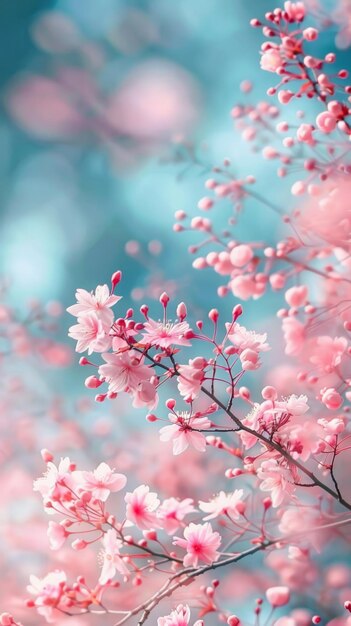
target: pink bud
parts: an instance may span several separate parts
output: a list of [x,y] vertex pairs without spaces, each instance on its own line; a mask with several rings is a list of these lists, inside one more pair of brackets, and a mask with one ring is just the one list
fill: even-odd
[[209,319],[214,323],[217,323],[219,317],[219,313],[217,309],[211,309],[208,314]]
[[207,263],[205,258],[201,257],[199,257],[193,261],[192,266],[196,269],[204,269],[207,267]]
[[281,104],[288,104],[293,96],[294,96],[294,93],[288,90],[280,90],[278,94],[278,99]]
[[113,291],[122,278],[122,272],[118,270],[112,275],[111,279],[112,291]]
[[314,144],[313,131],[314,129],[312,125],[308,124],[301,124],[298,129],[297,132],[297,137],[299,141],[307,144],[312,145]]
[[147,530],[142,532],[146,540],[151,541],[156,541],[157,539],[157,532],[154,530]]
[[72,548],[77,551],[84,549],[88,545],[87,542],[82,539],[77,539],[72,542]]
[[332,114],[327,111],[324,111],[318,115],[316,119],[316,123],[319,129],[323,132],[327,134],[332,132],[335,129],[337,120],[336,119]]
[[52,462],[54,458],[53,454],[46,449],[42,449],[41,451],[41,455],[43,460],[45,463]]
[[248,388],[244,387],[240,387],[239,390],[239,396],[243,398],[244,399],[249,399],[250,397],[250,392]]
[[308,293],[308,288],[304,285],[293,287],[288,289],[285,294],[285,298],[290,307],[300,307],[306,304]]
[[246,503],[243,501],[238,501],[236,505],[236,509],[240,515],[243,515],[245,513],[246,509]]
[[90,389],[97,388],[102,385],[102,381],[100,380],[95,376],[91,376],[85,379],[85,386]]
[[268,497],[264,499],[263,502],[264,509],[266,510],[270,509],[272,505],[272,501],[271,498]]
[[314,28],[310,27],[305,29],[304,29],[302,34],[303,34],[304,39],[305,39],[308,41],[313,41],[317,39],[318,35],[318,30]]
[[297,181],[292,185],[291,190],[292,195],[301,195],[305,193],[306,189],[305,184],[301,181]]
[[233,321],[236,321],[243,313],[243,309],[241,305],[239,304],[233,308],[232,315]]
[[182,302],[178,304],[176,312],[177,316],[180,321],[183,321],[187,316],[187,310],[186,306],[184,302]]
[[329,388],[324,390],[322,394],[322,402],[328,409],[332,410],[336,410],[340,408],[341,407],[343,403],[343,399],[339,393],[333,388]]
[[240,354],[240,358],[243,370],[254,370],[258,368],[259,364],[259,356],[257,352],[249,348],[247,348]]
[[0,622],[1,626],[10,626],[15,623],[14,622],[13,617],[8,613],[2,613],[0,616]]
[[282,586],[275,587],[271,587],[266,590],[266,596],[268,601],[272,607],[278,607],[286,605],[290,600],[290,591],[288,587]]
[[211,209],[214,203],[212,199],[208,197],[203,197],[203,198],[199,200],[197,207],[202,210],[207,210]]
[[202,370],[203,369],[206,367],[207,363],[206,359],[205,359],[202,357],[195,357],[191,362],[191,364],[194,368]]
[[168,399],[166,402],[166,406],[169,410],[173,410],[176,404],[176,401],[173,399]]
[[79,360],[79,365],[83,366],[87,365],[91,365],[91,364],[86,357],[81,357]]
[[232,615],[228,617],[227,622],[228,626],[239,626],[240,622],[239,618],[237,616],[233,615]]
[[166,292],[163,292],[160,297],[159,300],[161,304],[162,304],[164,308],[166,308],[168,304],[170,299]]
[[271,386],[267,386],[262,389],[262,397],[266,400],[276,400],[278,395],[276,390],[275,387]]
[[275,290],[279,290],[285,287],[286,278],[285,275],[281,273],[275,273],[270,276],[269,281],[271,285],[271,287]]
[[242,267],[248,263],[252,259],[254,255],[252,250],[250,246],[245,244],[241,244],[236,246],[231,250],[230,255],[230,260],[232,264],[236,267]]
[[146,416],[146,420],[149,422],[154,422],[158,420],[157,416],[153,414],[149,414]]
[[106,398],[106,394],[97,394],[95,397],[95,401],[97,402],[101,402],[105,401]]

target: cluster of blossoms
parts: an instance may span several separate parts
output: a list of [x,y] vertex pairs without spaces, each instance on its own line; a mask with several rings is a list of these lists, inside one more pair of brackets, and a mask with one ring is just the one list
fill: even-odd
[[[241,488],[230,493],[222,491],[208,501],[199,501],[195,507],[192,499],[167,498],[163,500],[146,485],[140,485],[132,491],[126,491],[116,506],[110,499],[113,494],[124,491],[128,479],[103,462],[92,472],[80,470],[66,457],[56,465],[49,451],[44,449],[41,454],[47,465],[47,472],[34,482],[34,489],[42,494],[45,511],[51,516],[60,517],[60,521],[49,521],[47,534],[52,551],[59,550],[67,540],[75,551],[86,550],[94,544],[100,545],[98,557],[101,563],[101,572],[96,585],[89,586],[84,576],[79,576],[74,584],[68,582],[66,574],[63,570],[54,570],[42,578],[31,576],[28,592],[34,597],[26,603],[52,622],[57,614],[80,615],[89,613],[118,615],[118,625],[140,613],[148,614],[168,592],[168,585],[135,608],[128,610],[118,610],[106,607],[105,594],[121,585],[138,586],[157,573],[169,574],[173,590],[190,583],[193,578],[210,570],[236,562],[260,549],[273,550],[270,555],[278,554],[282,548],[289,546],[289,558],[298,565],[303,555],[308,556],[303,546],[309,533],[316,539],[319,533],[327,533],[323,542],[333,539],[333,530],[343,526],[350,521],[320,509],[292,507],[286,510],[278,521],[277,536],[273,539],[274,516],[270,516],[274,497],[262,499],[259,517],[252,496]],[[211,612],[218,612],[228,624],[234,624],[234,618],[218,604],[214,597],[219,581],[214,581],[202,590],[200,618]],[[180,605],[167,616],[159,618],[158,626],[176,626],[190,624],[190,607]],[[289,586],[267,588],[266,596],[273,609],[285,605],[290,599]],[[232,550],[231,545],[245,541],[249,546],[245,552]],[[275,488],[282,473],[276,472]],[[203,620],[198,620],[197,626],[203,625]],[[304,408],[302,399],[299,410]]]
[[[184,302],[177,306],[177,318],[175,322],[168,321],[169,298],[165,292],[160,297],[164,317],[160,321],[150,318],[147,305],[143,305],[140,311],[145,321],[134,320],[134,310],[128,309],[124,317],[114,318],[112,308],[121,299],[112,293],[121,278],[121,271],[112,275],[110,291],[107,285],[100,286],[91,294],[83,290],[77,290],[77,303],[67,310],[78,318],[78,324],[70,328],[70,335],[77,340],[77,351],[100,352],[104,363],[96,366],[99,374],[86,378],[86,387],[95,389],[107,384],[107,392],[97,394],[96,400],[114,399],[121,393],[130,394],[134,407],[143,407],[154,412],[146,414],[149,422],[165,422],[165,416],[157,409],[160,389],[174,378],[185,409],[179,410],[175,399],[169,398],[166,402],[170,424],[160,428],[160,441],[173,443],[173,454],[179,455],[191,447],[200,452],[205,452],[208,446],[214,446],[232,455],[233,447],[221,439],[222,432],[238,431],[242,448],[237,453],[242,465],[228,472],[254,475],[258,478],[261,490],[269,492],[274,507],[292,497],[305,472],[291,461],[304,462],[313,457],[323,473],[347,447],[347,411],[334,415],[335,411],[342,409],[344,401],[339,389],[327,384],[323,375],[312,382],[321,384],[317,400],[334,414],[313,420],[307,414],[309,407],[307,396],[293,394],[285,399],[279,399],[277,389],[270,384],[262,389],[263,403],[253,402],[249,389],[241,384],[246,371],[256,371],[260,365],[260,355],[270,349],[266,335],[248,330],[237,321],[242,314],[241,305],[234,307],[231,322],[225,323],[222,334],[218,311],[213,309],[208,314],[213,330],[212,335],[205,335],[203,320],[196,321],[196,330],[192,330],[186,320],[187,312]],[[343,356],[348,357],[348,343],[345,337],[335,338],[323,335],[310,340],[309,360],[317,370],[330,374],[337,367],[339,372]],[[307,303],[307,287],[290,287],[284,296],[294,312]],[[197,356],[184,363],[179,362],[180,351],[191,347],[201,341],[203,355],[210,349],[213,355],[208,358]],[[251,408],[240,416],[232,411],[233,402],[240,400]],[[291,326],[287,330],[287,322],[299,323],[296,316],[283,316],[283,328],[293,334]],[[82,357],[81,365],[93,365],[86,357]],[[347,399],[349,393],[348,387],[342,379]],[[251,449],[258,444],[257,453],[252,455]],[[199,407],[204,395],[208,403]],[[287,342],[287,353],[294,352]],[[299,379],[303,380],[307,375],[300,372]],[[223,391],[227,396],[226,402],[222,401]],[[306,340],[302,341],[306,350]]]
[[[57,517],[49,522],[48,537],[52,550],[60,550],[68,541],[75,552],[98,546],[102,567],[95,585],[89,587],[83,574],[72,585],[63,570],[51,571],[44,579],[31,578],[29,605],[51,621],[56,615],[115,614],[118,626],[136,617],[140,626],[161,607],[162,602],[206,574],[234,564],[261,551],[279,584],[264,583],[266,598],[273,610],[289,603],[291,588],[300,592],[316,581],[316,552],[336,539],[346,545],[351,503],[347,479],[342,471],[349,452],[351,383],[349,372],[351,319],[350,264],[351,239],[349,137],[349,108],[350,86],[342,87],[348,73],[342,69],[334,77],[327,69],[336,60],[332,53],[321,59],[310,55],[308,47],[319,36],[316,28],[304,25],[306,5],[289,1],[266,15],[265,26],[256,18],[251,24],[262,28],[266,40],[261,49],[261,68],[279,76],[279,84],[268,91],[284,105],[300,97],[314,98],[322,110],[311,124],[301,123],[293,134],[284,138],[282,150],[266,144],[263,133],[273,133],[272,120],[279,116],[279,108],[266,103],[235,107],[232,113],[246,140],[264,143],[263,158],[282,161],[277,174],[282,178],[301,166],[308,179],[293,182],[292,196],[305,196],[304,203],[288,214],[256,193],[254,176],[238,179],[230,171],[227,158],[205,183],[210,195],[199,200],[198,209],[210,212],[222,198],[236,209],[227,222],[231,229],[218,233],[211,218],[199,216],[189,219],[184,211],[177,211],[174,230],[199,232],[204,240],[189,248],[192,255],[209,245],[211,249],[194,260],[195,269],[212,269],[227,281],[218,287],[218,296],[232,295],[239,300],[259,299],[270,289],[285,296],[276,312],[286,361],[270,369],[259,395],[251,382],[268,358],[275,364],[271,333],[257,332],[243,326],[243,306],[236,302],[230,318],[223,319],[217,307],[209,309],[206,320],[193,318],[184,302],[176,303],[165,291],[159,296],[160,314],[152,317],[149,306],[125,310],[116,290],[123,276],[119,270],[113,274],[109,285],[98,285],[94,291],[77,290],[76,301],[67,311],[77,319],[68,332],[81,356],[80,364],[95,371],[84,381],[87,389],[98,390],[95,399],[99,403],[125,396],[154,426],[160,422],[159,438],[171,456],[187,459],[189,454],[224,458],[219,474],[220,490],[195,499],[186,494],[159,494],[147,483],[127,488],[127,476],[103,461],[94,471],[82,471],[66,457],[57,466],[50,451],[41,452],[48,470],[33,486],[42,496],[46,513]],[[222,607],[216,595],[217,579],[195,591],[200,610],[195,621],[184,598],[168,614],[158,617],[158,626],[202,626],[208,612],[230,626],[239,626],[240,619]],[[234,230],[246,207],[253,201],[265,204],[277,214],[286,233],[278,242],[240,241]],[[148,594],[134,607],[110,605],[111,590],[145,586]],[[298,610],[278,619],[280,626],[306,626],[320,623],[321,616]],[[338,570],[330,587],[348,590],[346,577]],[[263,599],[258,598],[254,611],[258,625]],[[290,133],[288,122],[278,122],[278,133]],[[2,624],[15,624],[12,617],[4,615]],[[345,609],[349,612],[351,604],[346,598]]]

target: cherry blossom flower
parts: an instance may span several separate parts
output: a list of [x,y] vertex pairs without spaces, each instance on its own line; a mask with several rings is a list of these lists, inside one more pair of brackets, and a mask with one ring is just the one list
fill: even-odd
[[[157,626],[188,626],[190,619],[190,610],[188,605],[184,605],[180,604],[168,615],[163,617],[159,617],[157,622]],[[194,624],[194,626],[203,626],[203,620],[197,620]]]
[[89,292],[83,289],[77,289],[76,294],[77,303],[67,308],[67,311],[74,316],[80,318],[90,313],[95,313],[105,326],[111,326],[113,322],[113,313],[111,309],[122,297],[110,293],[108,286],[106,284],[97,286],[95,292]]
[[233,324],[226,323],[228,334],[228,338],[235,347],[237,347],[239,352],[249,349],[258,353],[269,350],[270,346],[267,342],[267,333],[258,333],[249,330],[237,323]]
[[57,550],[61,548],[65,541],[68,535],[68,533],[62,524],[57,524],[59,523],[53,521],[49,521],[48,529],[47,533],[49,540],[51,550]]
[[208,429],[212,426],[210,420],[202,414],[198,415],[196,414],[192,415],[186,411],[178,414],[169,413],[169,420],[173,423],[160,429],[160,440],[165,442],[168,441],[173,441],[173,454],[178,455],[185,451],[190,446],[201,452],[205,452],[206,448],[206,436],[197,430]]
[[168,534],[172,535],[177,531],[186,515],[196,511],[193,505],[193,501],[190,497],[183,500],[179,500],[172,497],[163,501],[157,511],[157,516],[163,528]]
[[261,480],[260,487],[261,490],[270,492],[273,507],[277,507],[285,501],[291,498],[296,488],[293,475],[288,469],[278,464],[277,460],[273,459],[269,459],[262,462],[257,471],[257,477]]
[[90,491],[94,499],[105,502],[109,496],[111,492],[116,492],[121,490],[126,484],[126,476],[114,472],[114,470],[110,468],[108,464],[103,462],[92,472],[82,471],[80,475],[81,477],[80,489],[84,491]]
[[325,446],[323,442],[323,432],[320,424],[313,421],[308,421],[301,423],[292,425],[287,432],[287,439],[293,458],[298,458],[304,461],[308,460],[310,456],[323,450]]
[[128,521],[134,524],[143,530],[147,530],[151,528],[159,527],[159,523],[156,514],[156,510],[159,506],[160,502],[155,492],[150,492],[150,488],[145,485],[141,485],[132,492],[128,492],[125,496],[125,501],[127,505],[126,510],[126,517]]
[[60,492],[60,490],[65,489],[62,484],[69,486],[73,485],[73,476],[71,470],[72,465],[69,457],[62,458],[57,468],[53,462],[49,461],[47,464],[47,469],[43,476],[34,481],[33,489],[40,492],[43,498],[49,498]]
[[289,396],[286,402],[286,410],[294,416],[304,415],[309,409],[308,403],[308,399],[306,395],[297,396],[293,394],[293,395]]
[[144,407],[148,407],[150,410],[155,408],[158,403],[158,397],[157,388],[156,386],[157,382],[155,379],[152,383],[151,380],[153,379],[141,381],[135,391],[133,398],[133,407],[137,408]]
[[197,567],[199,562],[211,564],[219,558],[220,554],[217,550],[221,542],[221,538],[218,532],[212,530],[211,523],[207,522],[203,524],[198,524],[190,523],[184,530],[184,539],[182,538],[175,537],[173,544],[184,548],[187,552],[183,560],[184,567],[192,566]]
[[117,536],[115,529],[109,529],[104,535],[102,540],[103,546],[102,556],[103,560],[102,570],[99,579],[100,584],[105,585],[108,581],[113,579],[117,571],[124,577],[129,577],[129,571],[120,554],[120,549],[123,545],[121,540]]
[[333,338],[329,336],[319,336],[313,339],[313,347],[311,351],[310,362],[317,366],[319,370],[329,373],[333,371],[336,366],[340,365],[343,356],[347,348],[348,344],[346,337],[337,337]]
[[282,586],[276,587],[271,587],[266,590],[266,596],[268,600],[272,607],[278,607],[283,606],[290,601],[290,591],[288,587]]
[[99,366],[99,374],[106,379],[109,385],[109,391],[117,393],[123,391],[127,391],[136,393],[139,389],[139,385],[143,382],[149,382],[154,373],[148,366],[144,364],[144,358],[134,350],[130,350],[114,354],[105,353],[101,356],[107,364]]
[[53,610],[59,605],[63,595],[63,589],[66,582],[66,576],[65,572],[58,570],[48,573],[44,578],[40,579],[33,575],[30,576],[30,584],[27,588],[32,595],[36,596],[34,602],[39,614],[43,615],[49,623],[53,621]]
[[76,351],[80,353],[87,351],[89,355],[95,352],[102,352],[110,347],[111,340],[107,333],[109,330],[95,312],[91,312],[78,319],[78,324],[74,325],[69,328],[69,336],[74,339],[77,340]]
[[205,372],[206,360],[199,357],[189,360],[189,365],[179,365],[178,368],[179,375],[177,379],[178,383],[178,390],[183,397],[187,397],[193,400],[199,395],[201,387],[205,377]]
[[189,324],[186,321],[173,323],[168,321],[166,322],[156,321],[150,318],[144,325],[144,333],[141,340],[148,345],[155,346],[167,350],[173,345],[190,346],[191,344],[189,340],[184,337],[185,333],[190,330]]
[[[304,415],[309,409],[307,396],[303,395],[300,396],[292,395],[284,400],[266,400],[260,404],[256,403],[248,415],[243,420],[243,424],[248,426],[253,430],[259,433],[269,433],[272,435],[277,432],[280,436],[289,435],[289,430],[286,428],[292,418]],[[247,450],[257,443],[257,437],[253,434],[249,432],[241,431],[240,437]]]
[[242,502],[244,492],[241,488],[231,493],[225,493],[224,491],[220,491],[218,495],[208,502],[199,501],[199,508],[206,513],[210,514],[203,518],[206,521],[217,517],[221,515],[227,515],[234,519],[238,519],[240,515],[237,505]]
[[284,4],[284,9],[288,16],[291,21],[296,21],[298,22],[303,20],[306,12],[304,3],[300,1],[296,2],[292,2],[291,0],[287,0]]
[[264,71],[275,72],[282,66],[284,62],[281,56],[280,52],[278,48],[271,47],[266,51],[262,54],[260,61],[261,67]]
[[[296,537],[297,546],[301,541],[304,546],[309,545],[313,546],[316,551],[321,551],[333,529],[324,529],[318,530],[318,528],[328,524],[328,516],[320,511],[319,508],[311,507],[297,506],[295,507],[290,507],[282,511],[279,525],[279,529],[284,537]],[[308,531],[313,528],[315,530],[309,534]]]

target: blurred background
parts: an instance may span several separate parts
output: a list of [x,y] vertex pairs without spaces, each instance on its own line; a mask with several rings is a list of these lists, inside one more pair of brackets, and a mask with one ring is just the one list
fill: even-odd
[[[193,316],[202,317],[211,306],[218,282],[215,275],[193,271],[187,249],[194,237],[172,233],[174,211],[183,210],[195,216],[197,202],[204,194],[203,184],[211,169],[228,157],[238,177],[253,173],[258,179],[258,189],[273,200],[289,202],[288,189],[277,188],[275,175],[234,133],[229,110],[244,97],[239,87],[244,78],[252,80],[256,89],[247,99],[262,100],[272,79],[259,70],[260,33],[249,27],[249,20],[274,7],[269,1],[251,2],[240,0],[40,0],[0,0],[0,269],[3,282],[0,324],[11,323],[10,339],[2,329],[2,386],[0,394],[3,441],[0,447],[6,512],[2,511],[1,563],[8,576],[0,594],[0,610],[13,610],[20,618],[28,575],[48,571],[46,524],[38,498],[32,495],[32,480],[43,470],[39,450],[50,446],[58,457],[68,454],[83,460],[88,469],[105,457],[118,458],[118,468],[138,472],[135,449],[124,444],[128,424],[138,419],[125,401],[95,406],[91,393],[84,390],[85,371],[81,371],[66,332],[73,321],[62,311],[73,302],[77,286],[90,290],[109,280],[115,269],[123,270],[122,294],[126,305],[155,300],[165,288],[179,301],[191,299]],[[254,204],[238,232],[240,238],[275,238],[275,216]],[[335,19],[318,43],[320,55],[335,47],[335,36],[344,48],[348,35],[344,17]],[[254,318],[257,331],[267,326],[273,300],[263,298],[258,321],[252,304],[247,304],[247,323]],[[201,152],[202,166],[179,157],[179,146],[184,140]],[[187,460],[199,482],[204,471],[198,458]],[[232,296],[222,301],[223,317],[229,315],[235,301]],[[156,468],[151,441],[159,445],[155,431],[150,434],[150,468]],[[23,323],[35,317],[40,325],[32,332],[23,329]],[[168,464],[168,475],[181,484],[185,477],[174,476]],[[220,210],[213,220],[226,223]],[[51,332],[51,344],[40,337]],[[264,219],[257,219],[258,212],[264,211]],[[341,38],[338,20],[345,32]],[[327,13],[332,5],[322,4]],[[9,341],[16,347],[8,351]],[[157,480],[150,470],[150,480]]]

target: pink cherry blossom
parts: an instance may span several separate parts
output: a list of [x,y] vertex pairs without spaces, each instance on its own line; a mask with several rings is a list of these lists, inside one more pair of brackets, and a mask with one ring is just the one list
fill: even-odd
[[267,333],[258,333],[249,330],[237,323],[233,324],[226,324],[228,332],[228,338],[233,345],[237,348],[239,352],[249,349],[258,353],[266,351],[271,348],[267,342]]
[[104,535],[102,540],[103,548],[102,555],[103,561],[102,570],[99,579],[100,584],[104,585],[110,580],[112,580],[116,573],[117,570],[122,576],[127,577],[129,576],[129,571],[120,554],[120,549],[122,546],[122,541],[118,538],[115,529],[109,529]]
[[185,451],[190,446],[201,452],[205,452],[206,448],[206,436],[199,431],[210,428],[211,424],[210,420],[203,415],[199,416],[191,414],[187,412],[183,412],[178,414],[169,414],[169,420],[173,423],[160,429],[160,441],[173,441],[173,454],[178,455]]
[[292,287],[285,292],[285,298],[290,307],[299,307],[305,305],[307,300],[308,294],[308,289],[306,285],[301,285],[296,287]]
[[[168,615],[163,617],[159,617],[157,621],[157,626],[188,626],[190,619],[190,610],[188,605],[184,605],[180,604]],[[203,626],[203,620],[197,620],[193,626]]]
[[150,492],[150,488],[145,485],[141,485],[132,492],[128,492],[125,496],[125,501],[127,505],[126,510],[126,517],[128,521],[133,523],[141,529],[148,529],[158,527],[159,523],[156,516],[156,510],[158,509],[160,502],[155,492]]
[[304,3],[300,1],[296,2],[292,2],[291,0],[287,0],[284,4],[284,9],[288,16],[291,21],[303,21],[306,12]]
[[196,511],[193,505],[193,501],[190,497],[183,500],[179,500],[172,497],[163,501],[157,511],[157,516],[163,529],[169,534],[172,535],[177,531],[183,521],[185,516]]
[[144,333],[141,340],[148,345],[156,346],[166,350],[175,345],[187,346],[191,345],[190,341],[184,337],[185,333],[190,330],[189,324],[185,321],[172,323],[173,322],[166,322],[156,321],[150,318],[144,325]]
[[48,529],[47,533],[49,540],[51,550],[56,550],[60,549],[65,542],[66,538],[67,538],[68,534],[66,530],[63,525],[53,521],[49,521]]
[[179,375],[177,379],[179,392],[182,396],[191,398],[193,400],[198,396],[205,377],[205,373],[206,361],[200,357],[189,360],[189,365],[179,365],[178,368]]
[[178,546],[185,549],[187,553],[183,560],[184,567],[192,566],[197,567],[199,562],[210,564],[214,562],[219,558],[220,554],[217,550],[221,542],[221,538],[218,532],[213,531],[211,524],[207,522],[203,524],[198,524],[190,523],[184,530],[184,539],[176,537],[173,543]]
[[77,303],[67,308],[67,311],[74,316],[80,318],[90,313],[96,313],[99,318],[103,321],[105,325],[111,326],[113,321],[113,313],[111,309],[122,297],[110,293],[108,286],[106,284],[97,286],[94,292],[89,292],[83,289],[77,289],[76,294]]
[[149,409],[153,409],[158,405],[157,381],[151,379],[149,380],[142,380],[138,385],[134,393],[133,400],[133,407],[137,408],[144,407],[148,407]]
[[199,501],[199,508],[206,513],[210,514],[203,518],[206,521],[217,517],[221,515],[227,515],[233,519],[238,519],[240,515],[237,504],[242,503],[244,492],[242,489],[238,489],[231,493],[225,493],[224,491],[220,491],[218,495],[208,502]]
[[81,317],[78,318],[78,324],[71,326],[68,333],[71,338],[77,340],[76,351],[80,353],[87,351],[89,355],[95,352],[102,352],[110,347],[111,340],[107,333],[109,330],[95,312],[90,312]]
[[333,338],[329,336],[324,335],[314,338],[312,342],[313,351],[311,351],[310,360],[319,370],[328,373],[332,372],[341,362],[348,345],[347,339],[344,337],[337,337]]
[[232,263],[235,267],[242,267],[252,260],[254,254],[250,246],[242,244],[234,247],[231,251],[230,255],[230,259]]
[[293,476],[289,469],[283,467],[274,459],[268,459],[270,460],[263,461],[257,471],[257,475],[260,480],[260,490],[270,492],[273,507],[278,507],[283,501],[290,500],[296,488]]
[[316,123],[320,131],[327,134],[331,133],[335,128],[337,123],[337,119],[332,114],[327,111],[324,111],[318,115],[316,119]]
[[306,395],[297,396],[294,394],[287,398],[286,403],[286,410],[294,416],[298,416],[303,415],[309,410],[308,399]]
[[71,469],[71,463],[70,458],[66,457],[61,459],[59,465],[57,466],[51,461],[47,463],[47,470],[43,476],[34,481],[33,487],[34,491],[39,491],[44,498],[52,496],[58,491],[62,490],[61,484],[63,483],[69,486],[73,484],[73,479]]
[[102,462],[93,472],[81,471],[81,478],[80,489],[91,492],[93,498],[105,502],[109,496],[111,492],[116,492],[121,490],[126,484],[126,476],[114,472],[114,470],[110,468],[108,464]]
[[66,575],[64,571],[56,570],[49,573],[43,578],[41,579],[33,575],[30,576],[30,584],[27,588],[30,593],[35,596],[34,602],[39,614],[44,616],[48,622],[53,622],[53,611],[59,604],[61,600],[63,592],[63,588],[66,582]]
[[153,374],[152,370],[144,363],[144,359],[135,349],[112,354],[108,353],[101,354],[106,364],[99,367],[99,374],[106,379],[109,385],[109,391],[116,392],[126,391],[135,392],[140,391],[139,387],[142,382],[149,382]]
[[282,66],[284,62],[278,49],[273,47],[263,53],[260,60],[261,68],[266,71],[272,72],[276,72],[278,68]]

